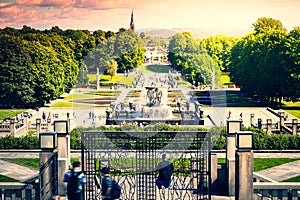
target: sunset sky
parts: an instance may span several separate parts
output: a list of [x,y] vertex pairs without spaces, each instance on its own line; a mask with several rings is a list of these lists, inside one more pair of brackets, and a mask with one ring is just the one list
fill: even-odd
[[268,17],[280,20],[287,29],[290,30],[297,26],[300,26],[300,0],[0,0],[0,28],[11,27],[20,28],[24,25],[39,29],[49,29],[54,26],[58,26],[63,29],[71,29],[106,30],[117,31],[120,27],[129,28],[131,10],[135,11],[134,12],[135,29],[152,28],[192,28],[215,29],[233,29],[252,30],[252,24],[260,17]]

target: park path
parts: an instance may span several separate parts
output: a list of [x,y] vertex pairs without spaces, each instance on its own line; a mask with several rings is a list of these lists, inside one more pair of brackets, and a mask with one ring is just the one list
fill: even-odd
[[22,181],[26,180],[35,176],[38,175],[39,171],[39,170],[34,169],[27,167],[22,166],[11,162],[5,161],[0,159],[0,174],[8,177],[13,178],[17,180]]
[[274,180],[279,182],[285,180],[298,176],[300,176],[300,160],[298,161],[296,161],[273,167],[274,168],[271,168],[257,172],[257,173]]

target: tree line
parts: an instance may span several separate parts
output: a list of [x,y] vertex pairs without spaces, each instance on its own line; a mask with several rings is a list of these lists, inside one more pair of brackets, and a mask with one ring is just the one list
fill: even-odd
[[223,71],[228,71],[228,66],[230,62],[230,52],[237,39],[233,37],[229,37],[222,35],[213,36],[206,38],[202,40],[198,39],[194,39],[190,32],[184,32],[182,33],[176,33],[171,39],[169,43],[169,51],[168,58],[174,69],[180,71],[184,74],[186,79],[195,86],[204,85],[219,84],[222,72]]
[[141,64],[144,58],[143,42],[137,34],[122,28],[116,33],[109,31],[98,30],[93,32],[86,30],[63,30],[56,26],[48,30],[37,30],[24,25],[22,29],[16,29],[8,27],[0,30],[0,107],[5,108],[33,108],[42,106],[54,99],[56,99],[65,92],[69,92],[76,84],[86,84],[88,80],[87,74],[91,72],[96,72],[96,68],[99,67],[102,73],[106,73],[113,60],[117,62],[118,70],[120,73],[133,68]]
[[241,38],[237,38],[220,35],[213,36],[200,40],[195,40],[190,33],[183,32],[175,34],[171,39],[169,45],[169,60],[174,68],[182,72],[186,77],[189,82],[197,85],[209,85],[214,82],[218,84],[221,72],[229,72],[231,81],[240,86],[242,90],[268,106],[276,106],[281,105],[282,100],[289,101],[298,101],[300,96],[300,27],[295,27],[289,33],[280,21],[270,18],[262,17],[252,24],[254,31]]
[[[63,30],[56,26],[42,31],[25,26],[21,29],[8,28],[0,29],[0,107],[5,108],[19,107],[24,108],[32,108],[42,106],[51,100],[58,98],[62,93],[70,91],[76,84],[84,84],[88,82],[87,74],[96,72],[98,67],[101,73],[109,73],[112,77],[116,71],[122,73],[135,68],[144,62],[145,43],[150,41],[154,44],[161,45],[166,43],[162,40],[154,40],[148,37],[143,33],[139,35],[123,28],[116,32],[98,30],[93,32],[86,30]],[[300,44],[300,26],[288,32],[279,20],[264,17],[257,20],[253,25],[254,31],[241,38],[228,37],[223,35],[212,36],[201,40],[195,39],[189,32],[177,33],[169,40],[168,48],[169,52],[168,59],[175,70],[181,71],[186,80],[195,85],[210,85],[219,83],[222,72],[228,72],[233,83],[240,86],[243,91],[263,102],[272,105],[280,105],[281,100],[292,101],[298,101],[300,94]]]
[[297,101],[300,96],[300,41],[300,27],[296,27],[288,33],[280,21],[270,18],[259,18],[253,25],[254,31],[239,39],[232,49],[230,63],[228,67],[230,72],[231,79],[237,84],[241,86],[242,90],[251,95],[257,97],[257,99],[271,106],[280,106],[282,101]]

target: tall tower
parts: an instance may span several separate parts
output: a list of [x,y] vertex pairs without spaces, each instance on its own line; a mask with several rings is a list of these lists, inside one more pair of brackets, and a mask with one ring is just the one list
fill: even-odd
[[133,17],[133,11],[132,9],[131,18],[130,25],[130,29],[131,31],[135,32],[135,29]]

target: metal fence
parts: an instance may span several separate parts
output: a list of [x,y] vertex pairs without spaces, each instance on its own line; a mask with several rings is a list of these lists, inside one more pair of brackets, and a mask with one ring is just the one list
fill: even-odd
[[[99,175],[99,169],[104,166],[108,166],[111,171],[111,175],[122,187],[122,200],[166,200],[181,199],[190,200],[211,199],[210,190],[210,136],[209,132],[152,132],[81,132],[82,146],[82,158],[83,168],[87,178],[87,185],[84,192],[84,197],[86,200],[101,199],[101,195],[99,195],[101,188],[101,178]],[[166,154],[168,160],[172,162],[174,169],[170,188],[166,189],[160,189],[155,185],[157,165],[161,160],[162,154]]]

